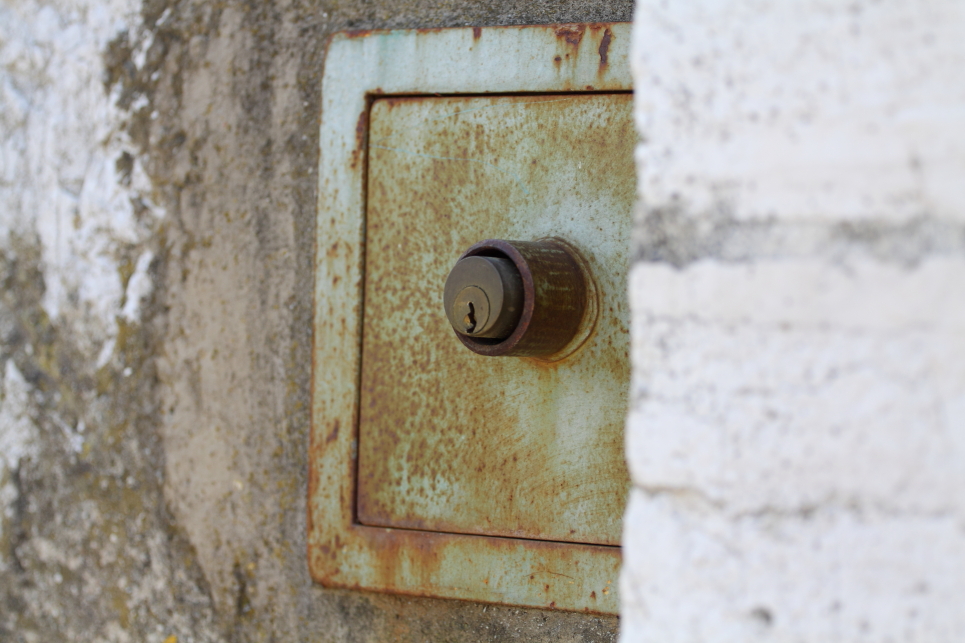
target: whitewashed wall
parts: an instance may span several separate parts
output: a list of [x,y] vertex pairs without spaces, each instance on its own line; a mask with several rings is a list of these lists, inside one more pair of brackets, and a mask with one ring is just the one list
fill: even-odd
[[[119,320],[138,323],[141,301],[153,288],[148,272],[153,256],[149,239],[161,211],[151,202],[150,187],[137,151],[123,130],[128,111],[119,109],[105,87],[103,55],[109,41],[138,23],[139,2],[130,0],[46,1],[0,2],[0,249],[6,262],[15,262],[25,248],[39,248],[44,311],[54,325],[62,325],[86,363],[77,364],[78,372],[95,371],[112,361]],[[0,354],[0,508],[8,517],[17,495],[10,475],[20,459],[33,452],[35,437],[32,391],[9,353]],[[67,436],[82,448],[84,426],[67,426]],[[122,173],[117,160],[126,153],[130,159],[130,172]],[[0,557],[0,570],[9,563]]]
[[730,0],[639,1],[636,15],[633,62],[637,121],[642,138],[637,151],[640,199],[630,288],[633,311],[633,390],[625,444],[634,485],[625,521],[622,642],[871,641],[959,641],[965,631],[965,41],[965,3],[953,0],[912,3]]
[[[139,2],[128,0],[63,0],[50,2],[0,3],[0,239],[6,241],[11,233],[40,240],[45,271],[45,309],[52,319],[71,315],[84,326],[81,335],[100,350],[99,366],[108,361],[117,329],[117,316],[137,322],[140,300],[150,292],[151,284],[145,276],[153,254],[145,248],[136,254],[134,277],[122,279],[120,250],[139,245],[149,236],[162,212],[151,202],[151,188],[137,151],[123,128],[137,104],[124,111],[116,106],[117,95],[107,92],[103,57],[109,41],[129,30],[142,59],[151,40],[137,38]],[[130,172],[122,171],[117,160],[125,153],[131,156]]]

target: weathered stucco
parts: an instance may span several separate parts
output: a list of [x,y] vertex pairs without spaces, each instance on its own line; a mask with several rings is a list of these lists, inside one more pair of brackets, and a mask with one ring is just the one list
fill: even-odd
[[343,28],[443,26],[629,20],[630,2],[519,2],[496,3],[393,1],[346,3],[62,0],[0,3],[0,510],[0,640],[126,641],[305,640],[332,641],[611,641],[617,619],[322,589],[309,580],[305,559],[305,493],[313,237],[321,66],[326,36]]
[[961,81],[965,52],[965,6],[952,0],[919,3],[731,2],[702,1],[673,3],[644,0],[637,7],[633,54],[638,129],[639,209],[630,289],[633,312],[633,381],[626,444],[634,487],[624,525],[622,641],[956,641],[965,629],[965,339],[965,85]]
[[[194,631],[201,640],[213,636],[209,593],[183,532],[171,519],[162,498],[163,449],[157,432],[155,359],[161,331],[152,294],[158,267],[164,211],[155,201],[138,146],[126,124],[130,105],[120,104],[118,91],[105,85],[103,53],[120,29],[136,20],[138,7],[130,3],[22,3],[0,5],[0,374],[0,638],[13,641],[72,640],[162,640],[168,635]],[[142,58],[148,35],[137,35],[135,59]]]

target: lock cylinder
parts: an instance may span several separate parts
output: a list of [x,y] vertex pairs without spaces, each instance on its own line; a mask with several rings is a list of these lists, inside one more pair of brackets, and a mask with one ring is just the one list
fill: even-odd
[[514,356],[546,358],[568,354],[588,335],[595,313],[595,293],[586,263],[574,248],[560,239],[551,238],[532,241],[487,240],[477,243],[464,253],[450,273],[444,288],[444,303],[446,314],[459,340],[469,349],[486,356]]
[[524,301],[522,280],[518,271],[510,260],[501,257],[471,256],[460,260],[452,270],[446,282],[444,293],[444,300],[449,321],[457,333],[477,338],[504,339],[513,333],[521,315]]

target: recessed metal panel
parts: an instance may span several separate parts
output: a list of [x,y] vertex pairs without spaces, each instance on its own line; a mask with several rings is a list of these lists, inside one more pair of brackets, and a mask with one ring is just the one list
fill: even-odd
[[[463,398],[477,409],[488,396],[497,394],[507,443],[492,429],[472,446],[462,432],[476,427],[452,395],[459,370],[440,361],[482,359],[458,345],[439,303],[447,270],[468,245],[486,238],[554,235],[584,246],[601,288],[619,294],[598,311],[615,327],[624,323],[625,234],[630,221],[629,186],[621,184],[618,197],[594,184],[571,190],[590,161],[609,168],[606,151],[578,151],[581,137],[547,131],[565,126],[577,107],[606,119],[604,101],[628,101],[630,78],[628,64],[629,24],[568,25],[346,33],[335,35],[327,51],[323,81],[316,244],[312,411],[308,499],[308,562],[313,579],[326,586],[616,614],[620,548],[614,544],[626,475],[617,464],[620,438],[612,420],[589,420],[594,395],[611,414],[626,387],[625,335],[613,334],[614,347],[590,345],[605,335],[602,324],[582,352],[556,364],[491,362],[484,390]],[[501,457],[501,487],[481,473],[463,473],[451,479],[461,485],[485,485],[504,496],[516,484],[513,503],[489,502],[490,509],[460,512],[456,499],[423,501],[398,484],[431,488],[436,476],[400,477],[401,451],[381,451],[366,440],[390,440],[396,428],[362,405],[376,405],[423,433],[426,452],[456,461],[443,465],[450,473],[493,452]],[[411,228],[378,209],[379,172],[389,178],[397,171],[379,163],[410,157],[413,180],[438,192],[426,207],[467,227],[439,228],[417,239],[416,228],[432,228],[427,219],[413,220]],[[552,190],[532,165],[540,139],[567,139],[573,159],[546,159],[553,173],[566,173]],[[396,127],[379,115],[391,104],[416,116],[400,145],[369,127]],[[505,110],[520,139],[491,137],[499,119],[476,121],[464,107],[481,99],[482,112]],[[613,357],[612,374],[577,387],[577,373],[592,355]],[[525,373],[546,398],[511,401],[522,389],[492,384],[488,378],[520,378]],[[401,271],[418,285],[411,297],[391,290],[403,287],[388,274],[406,254],[416,258]],[[484,162],[423,158],[441,150],[436,145],[456,145],[452,158],[483,159],[475,153],[501,153]],[[632,139],[625,116],[614,117],[625,135],[609,152],[627,155]],[[576,472],[577,485],[541,474],[546,465]],[[406,386],[427,386],[424,393],[391,391],[394,372]],[[441,342],[430,349],[405,343],[436,333]],[[458,142],[440,140],[454,122],[463,129]],[[586,235],[595,224],[607,241],[595,246]],[[374,315],[392,313],[391,301],[399,302],[399,317],[376,322]],[[405,308],[423,290],[425,311]],[[372,463],[382,466],[381,482],[365,473]],[[447,438],[468,445],[465,453],[442,444]],[[621,481],[605,484],[591,479],[594,471]],[[528,119],[525,110],[549,108],[541,119]],[[448,113],[447,100],[463,113],[447,124]],[[410,214],[419,210],[414,194],[405,204]],[[541,507],[543,518],[528,517],[528,507]],[[527,211],[545,206],[545,222]],[[535,434],[520,433],[523,423],[535,423]],[[479,194],[476,180],[489,181],[485,194]],[[564,422],[566,413],[581,418],[577,424]],[[549,399],[562,394],[585,401]],[[408,416],[424,419],[415,428]],[[547,507],[558,502],[559,517]],[[597,173],[600,187],[610,180]],[[532,168],[514,167],[526,159]],[[388,406],[380,391],[394,399]]]
[[[368,160],[367,242],[359,446],[358,515],[362,524],[618,546],[628,480],[623,459],[622,431],[628,385],[628,313],[625,280],[634,189],[632,103],[631,94],[548,94],[531,96],[386,98],[375,101],[371,111]],[[485,357],[469,351],[454,335],[444,312],[442,287],[456,259],[473,243],[488,238],[531,240],[558,236],[579,249],[590,266],[599,302],[594,331],[574,354],[555,362],[515,357]]]

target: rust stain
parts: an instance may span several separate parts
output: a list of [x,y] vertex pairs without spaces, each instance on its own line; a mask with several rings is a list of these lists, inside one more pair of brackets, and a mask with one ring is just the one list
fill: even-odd
[[478,40],[481,38],[482,34],[482,28],[478,26],[474,26],[472,29],[473,33],[473,38],[474,40]]
[[375,34],[380,33],[376,30],[368,29],[362,29],[360,30],[347,30],[342,32],[347,38],[352,39],[356,39],[369,37]]
[[393,579],[401,576],[407,562],[409,568],[415,570],[424,585],[427,578],[437,574],[441,561],[441,550],[436,544],[436,538],[429,537],[413,538],[414,534],[392,529],[376,529],[366,530],[374,545],[381,564],[378,573],[383,583],[389,582]]
[[[314,513],[312,505],[313,500],[316,496],[316,491],[318,487],[317,473],[314,464],[319,461],[314,457],[314,450],[312,447],[313,437],[310,438],[309,455],[311,459],[309,465],[306,504],[306,524],[308,534],[314,534]],[[312,548],[311,537],[306,543],[310,554]]]
[[332,430],[328,434],[325,439],[325,443],[329,444],[336,440],[338,436],[339,432],[340,424],[337,418],[333,424]]
[[[338,582],[337,586],[352,587],[405,587],[404,593],[417,596],[433,596],[433,584],[444,576],[470,578],[478,585],[464,585],[462,597],[472,599],[487,596],[488,587],[495,584],[487,574],[476,575],[472,565],[462,573],[450,567],[444,568],[441,563],[449,556],[463,559],[469,550],[454,535],[428,532],[367,527],[355,527],[350,530],[354,539],[363,541],[379,562],[371,568],[371,582],[365,583]],[[553,560],[563,568],[579,568],[579,558],[585,559],[587,550],[575,551],[572,545],[548,542],[536,542],[523,545],[517,540],[498,538],[479,538],[479,544],[485,543],[487,553],[477,555],[479,563],[485,563],[491,557],[506,561],[520,560],[512,556],[523,546],[531,548],[537,557],[544,560]],[[336,562],[341,545],[338,541],[314,546],[309,551],[314,563],[324,565],[328,574],[324,578],[329,584],[340,571]],[[556,608],[553,592],[560,591],[585,595],[572,583],[558,587],[537,581],[547,600],[543,607]],[[619,561],[619,548],[588,548],[614,562]],[[501,565],[501,577],[515,579],[513,563]],[[585,611],[596,612],[595,605],[581,607]],[[526,569],[527,562],[516,563],[519,569]]]
[[578,48],[588,25],[582,24],[559,25],[555,30],[557,38],[561,39],[574,48]]
[[[346,530],[347,542],[336,534],[327,542],[308,546],[313,578],[329,587],[389,589],[416,596],[434,596],[440,583],[459,590],[455,597],[507,604],[513,604],[510,594],[527,585],[545,597],[542,607],[553,609],[561,599],[567,609],[579,609],[589,612],[614,612],[614,605],[599,605],[575,581],[553,584],[537,580],[528,572],[532,561],[540,561],[578,575],[582,562],[598,566],[607,575],[593,579],[579,576],[581,582],[599,586],[608,575],[616,575],[620,559],[619,547],[574,546],[564,543],[525,541],[504,538],[476,537],[471,540],[452,534],[358,526]],[[364,580],[341,577],[340,561],[346,558],[346,547],[353,548],[360,546],[369,552]],[[492,569],[496,560],[500,578],[494,581],[484,569]],[[518,557],[522,550],[528,551],[527,557]],[[496,594],[489,593],[491,585]]]
[[607,66],[608,62],[608,52],[612,38],[612,34],[611,30],[607,28],[604,32],[599,49],[600,63],[601,70]]
[[355,146],[352,151],[350,166],[354,169],[356,169],[365,146],[368,120],[368,111],[361,113],[358,118],[355,130]]

